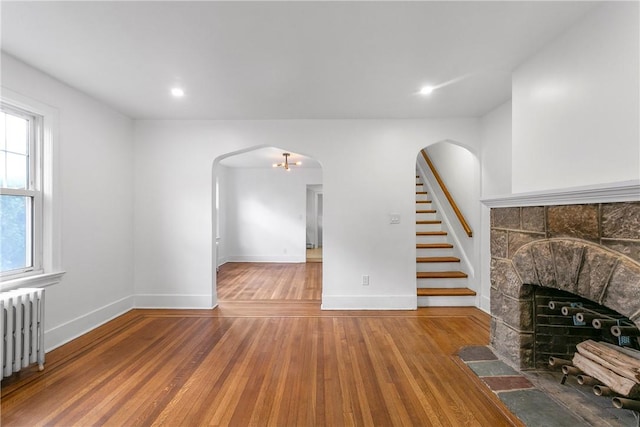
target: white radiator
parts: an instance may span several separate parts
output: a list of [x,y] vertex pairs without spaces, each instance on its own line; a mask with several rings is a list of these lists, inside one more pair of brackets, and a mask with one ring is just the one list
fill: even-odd
[[44,347],[44,289],[38,288],[24,288],[0,293],[0,331],[2,335],[0,342],[0,353],[2,372],[0,379],[11,375],[32,364],[37,362],[40,370],[44,369],[45,356]]

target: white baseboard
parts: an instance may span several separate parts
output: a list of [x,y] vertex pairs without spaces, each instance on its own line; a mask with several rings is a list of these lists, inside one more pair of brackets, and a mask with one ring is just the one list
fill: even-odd
[[84,334],[109,321],[129,311],[134,308],[134,296],[128,296],[85,314],[74,319],[45,331],[45,351],[48,352]]
[[270,256],[246,256],[230,256],[227,258],[227,262],[241,262],[264,263],[302,263],[306,262],[306,255],[299,256],[295,255]]
[[415,293],[414,295],[373,295],[337,296],[322,296],[322,310],[415,310],[417,307],[417,301]]
[[488,296],[484,296],[484,295],[481,297],[480,306],[479,308],[489,314],[491,314],[490,311],[490,297]]
[[217,306],[217,302],[213,302],[212,295],[136,295],[123,298],[45,331],[45,351],[48,352],[70,341],[135,308],[193,309],[210,309]]
[[134,296],[135,308],[181,309],[209,309],[217,307],[217,303],[211,294],[205,295],[193,295],[171,294],[138,294]]

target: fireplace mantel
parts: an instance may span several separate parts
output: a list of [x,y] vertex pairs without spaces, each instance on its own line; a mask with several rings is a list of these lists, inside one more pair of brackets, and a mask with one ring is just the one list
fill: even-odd
[[605,184],[544,191],[545,192],[529,192],[481,199],[481,202],[488,207],[492,208],[515,207],[560,205],[621,202],[636,201],[640,201],[640,180],[627,181]]

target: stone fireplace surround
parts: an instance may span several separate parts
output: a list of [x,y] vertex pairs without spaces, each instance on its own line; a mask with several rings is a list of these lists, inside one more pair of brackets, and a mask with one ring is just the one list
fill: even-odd
[[533,288],[538,286],[564,290],[588,299],[618,312],[628,318],[640,328],[640,201],[628,202],[491,208],[491,345],[497,354],[518,369],[533,369],[534,322],[533,317]]

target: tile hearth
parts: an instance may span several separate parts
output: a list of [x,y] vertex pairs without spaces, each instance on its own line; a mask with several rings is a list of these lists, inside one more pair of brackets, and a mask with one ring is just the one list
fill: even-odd
[[499,359],[488,346],[472,346],[459,349],[458,356],[464,363],[507,407],[517,417],[528,427],[564,427],[587,426],[610,427],[632,427],[637,425],[637,420],[632,411],[618,409],[614,408],[609,399],[594,395],[589,387],[579,385],[571,376],[561,385],[562,373],[554,371],[532,371],[518,372]]

